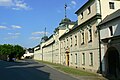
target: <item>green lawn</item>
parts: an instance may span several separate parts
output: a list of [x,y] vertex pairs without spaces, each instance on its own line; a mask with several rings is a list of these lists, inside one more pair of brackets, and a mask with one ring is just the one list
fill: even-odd
[[84,71],[82,71],[82,70],[69,67],[63,65],[57,64],[52,63],[44,61],[38,61],[41,62],[50,66],[61,71],[71,74],[77,76],[98,76],[96,74]]

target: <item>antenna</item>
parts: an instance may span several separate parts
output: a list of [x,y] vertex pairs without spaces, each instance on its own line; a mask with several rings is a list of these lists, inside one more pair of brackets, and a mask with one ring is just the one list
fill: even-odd
[[64,6],[65,10],[65,19],[67,17],[66,13],[67,5],[65,2],[65,8]]

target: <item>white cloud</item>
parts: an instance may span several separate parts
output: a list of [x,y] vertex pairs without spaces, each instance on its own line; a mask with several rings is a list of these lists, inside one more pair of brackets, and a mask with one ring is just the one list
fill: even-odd
[[8,35],[12,35],[16,36],[22,34],[20,33],[8,33]]
[[73,9],[74,9],[77,3],[76,2],[72,0],[70,3],[71,4],[68,4],[67,8],[68,10]]
[[42,38],[40,37],[31,37],[28,39],[35,40],[40,40]]
[[6,40],[15,39],[19,37],[20,36],[14,35],[12,36],[11,36],[4,38]]
[[13,4],[12,0],[0,0],[0,6],[12,6]]
[[0,0],[0,6],[8,7],[14,10],[29,10],[32,9],[28,6],[27,2],[26,4],[23,0]]
[[8,27],[4,26],[0,26],[0,29],[6,29]]
[[76,5],[76,2],[75,1],[71,1],[71,4]]
[[15,25],[14,25],[10,26],[14,29],[19,29],[23,27]]
[[[38,35],[41,34],[39,35],[45,34],[45,32],[43,31],[39,32],[33,32],[32,35]],[[46,32],[47,35],[49,33],[47,32]]]

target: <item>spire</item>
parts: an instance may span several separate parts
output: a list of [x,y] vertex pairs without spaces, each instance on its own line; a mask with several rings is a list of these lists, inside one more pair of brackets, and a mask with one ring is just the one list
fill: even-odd
[[65,19],[67,16],[66,12],[67,6],[66,2],[64,7],[65,9]]
[[46,26],[45,29],[44,36],[46,36]]

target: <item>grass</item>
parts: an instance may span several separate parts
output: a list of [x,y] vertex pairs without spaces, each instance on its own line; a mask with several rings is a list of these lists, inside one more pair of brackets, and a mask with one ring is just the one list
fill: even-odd
[[44,61],[38,61],[40,62],[48,65],[56,69],[64,72],[70,74],[77,76],[98,76],[96,74],[84,71],[82,71],[82,70],[69,67],[62,65],[48,62]]

